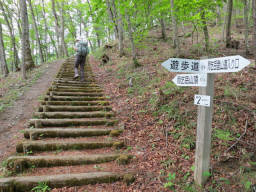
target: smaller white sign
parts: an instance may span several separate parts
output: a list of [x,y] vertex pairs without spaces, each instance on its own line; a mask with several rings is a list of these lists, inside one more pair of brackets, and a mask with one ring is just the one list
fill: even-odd
[[210,107],[210,101],[211,103],[210,96],[204,95],[195,95],[194,98],[194,104],[197,105],[203,106]]
[[174,79],[172,81],[178,86],[195,86],[206,87],[207,85],[207,74],[179,74],[181,75],[176,75]]

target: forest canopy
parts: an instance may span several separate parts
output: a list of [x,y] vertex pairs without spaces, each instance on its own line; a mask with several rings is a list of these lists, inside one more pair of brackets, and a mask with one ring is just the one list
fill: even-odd
[[[135,67],[140,66],[137,60],[136,48],[141,40],[147,36],[149,31],[154,27],[160,26],[163,40],[167,38],[167,32],[166,28],[171,28],[171,39],[170,48],[174,48],[179,55],[180,50],[180,40],[185,36],[192,36],[192,44],[198,43],[198,34],[203,34],[203,43],[205,51],[208,53],[211,45],[211,38],[209,34],[209,27],[214,26],[219,26],[220,40],[225,42],[227,47],[238,47],[240,42],[233,42],[231,32],[232,26],[236,25],[238,27],[242,23],[242,33],[244,34],[245,52],[249,55],[250,39],[253,40],[256,33],[249,33],[251,28],[255,27],[255,0],[217,0],[213,1],[205,0],[133,0],[126,1],[118,0],[76,0],[72,1],[64,0],[0,0],[0,50],[1,71],[4,76],[8,75],[9,71],[18,71],[22,69],[25,78],[25,71],[43,62],[53,60],[57,58],[67,57],[74,54],[73,46],[77,38],[88,41],[90,49],[94,50],[109,42],[118,41],[120,57],[125,55],[124,46],[124,41],[129,42],[130,49]],[[190,28],[190,33],[185,33],[184,27]]]

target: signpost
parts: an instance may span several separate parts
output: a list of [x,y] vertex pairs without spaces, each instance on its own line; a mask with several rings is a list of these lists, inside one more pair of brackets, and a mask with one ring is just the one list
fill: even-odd
[[194,104],[198,105],[197,130],[196,145],[195,164],[194,179],[197,184],[202,185],[206,182],[210,174],[209,173],[211,141],[211,134],[212,124],[213,108],[214,86],[214,73],[237,72],[241,70],[245,67],[250,64],[250,61],[238,55],[236,56],[232,56],[216,58],[209,59],[195,60],[189,59],[171,58],[166,61],[162,63],[162,66],[171,72],[178,72],[197,73],[195,74],[185,74],[177,75],[173,80],[174,83],[179,86],[199,86],[199,95],[195,95],[194,100]]

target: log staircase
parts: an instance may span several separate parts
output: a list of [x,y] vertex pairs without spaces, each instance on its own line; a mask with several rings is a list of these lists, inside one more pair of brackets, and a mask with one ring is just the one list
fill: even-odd
[[77,186],[100,183],[111,183],[117,181],[123,180],[128,183],[134,181],[134,176],[129,171],[125,170],[123,164],[127,164],[132,157],[131,155],[123,153],[120,149],[124,147],[124,142],[117,137],[124,131],[119,126],[108,100],[104,95],[103,91],[95,81],[90,66],[86,64],[85,71],[85,81],[73,80],[73,68],[74,58],[69,58],[63,64],[52,85],[48,90],[38,110],[30,120],[24,132],[24,140],[16,146],[17,154],[8,158],[6,165],[7,171],[11,176],[0,179],[0,192],[25,192],[30,191],[39,184],[43,183],[52,188],[57,188]]

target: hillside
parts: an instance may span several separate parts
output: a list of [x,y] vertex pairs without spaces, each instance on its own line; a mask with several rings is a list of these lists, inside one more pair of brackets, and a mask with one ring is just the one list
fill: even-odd
[[[116,44],[113,48],[101,49],[94,55],[99,58],[104,53],[110,57],[110,61],[104,65],[97,59],[92,59],[91,64],[97,79],[110,97],[115,110],[118,116],[122,120],[125,130],[123,137],[128,145],[126,150],[132,152],[136,157],[129,166],[138,170],[138,177],[134,183],[127,187],[115,185],[108,191],[168,191],[166,185],[170,184],[170,189],[178,191],[201,191],[193,183],[193,167],[194,163],[197,108],[193,103],[194,94],[198,94],[198,87],[178,87],[170,81],[177,74],[168,72],[161,66],[162,62],[174,56],[170,47],[170,38],[166,41],[161,40],[161,31],[157,28],[150,32],[145,41],[140,42],[138,50],[138,61],[142,66],[138,68],[133,68],[130,56],[119,58]],[[206,191],[246,191],[256,182],[255,173],[255,133],[256,85],[255,76],[256,72],[253,62],[250,66],[237,73],[216,74],[215,80],[214,115],[213,119],[211,165],[211,176],[206,185]],[[213,51],[209,58],[240,54],[243,55],[244,49],[225,49],[221,41],[217,41],[221,43],[212,43]],[[196,59],[206,55],[202,52],[194,52],[193,47],[189,46],[191,40],[188,38],[183,41],[182,57]],[[234,35],[239,37],[239,30],[234,31]],[[175,174],[175,176],[168,179],[168,174]],[[212,34],[219,29],[211,28]]]

